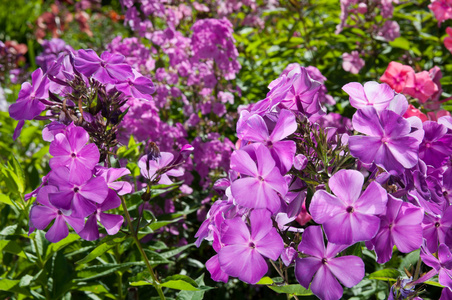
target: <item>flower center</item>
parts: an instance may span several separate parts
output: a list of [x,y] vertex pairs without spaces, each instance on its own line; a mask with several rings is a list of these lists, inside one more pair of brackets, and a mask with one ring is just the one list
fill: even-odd
[[387,144],[388,144],[389,139],[385,137],[384,136],[381,140],[382,143]]
[[349,213],[353,213],[354,212],[354,208],[352,206],[348,206],[346,209],[347,212]]
[[74,187],[73,189],[74,193],[78,193],[79,191],[79,187]]
[[440,227],[440,223],[438,222],[436,222],[435,225],[436,228]]
[[325,258],[322,259],[322,264],[327,264],[327,259]]
[[261,176],[259,176],[257,177],[259,181],[264,181],[264,178]]
[[249,245],[249,247],[254,249],[256,247],[254,243],[255,242],[250,242]]
[[59,209],[57,214],[59,215],[62,215],[63,214]]
[[75,153],[71,153],[71,157],[74,158],[76,157],[76,154]]
[[431,143],[428,142],[425,144],[426,148],[430,148],[431,147]]

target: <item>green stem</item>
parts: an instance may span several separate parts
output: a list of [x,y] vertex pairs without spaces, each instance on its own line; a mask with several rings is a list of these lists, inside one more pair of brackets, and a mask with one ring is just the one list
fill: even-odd
[[121,197],[121,201],[125,214],[128,225],[135,243],[143,258],[150,274],[152,279],[152,283],[159,295],[161,300],[165,300],[165,297],[158,281],[152,267],[142,246],[138,238],[137,234],[134,230],[131,220],[129,212],[128,212],[124,197]]
[[412,280],[416,281],[419,277],[420,272],[420,268],[422,261],[421,257],[420,257],[417,263],[416,269],[415,272],[414,279]]

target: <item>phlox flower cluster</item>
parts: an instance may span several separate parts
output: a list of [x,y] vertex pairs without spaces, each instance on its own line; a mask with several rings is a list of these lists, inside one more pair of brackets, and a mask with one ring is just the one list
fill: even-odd
[[25,77],[29,75],[23,67],[25,60],[24,55],[28,52],[28,47],[24,44],[20,44],[15,41],[0,41],[0,84],[4,84],[8,82],[17,83],[23,81]]
[[[50,173],[43,177],[41,186],[26,196],[26,200],[37,197],[30,212],[30,233],[36,229],[44,230],[49,227],[46,236],[49,241],[56,242],[68,236],[68,225],[85,240],[94,240],[100,237],[98,224],[101,224],[109,235],[114,235],[119,231],[124,220],[122,216],[116,214],[121,203],[120,197],[133,191],[130,182],[116,180],[131,173],[127,168],[110,168],[110,157],[120,142],[115,137],[126,112],[123,108],[129,101],[152,101],[152,94],[155,90],[153,82],[124,62],[124,56],[106,51],[99,56],[91,49],[74,51],[67,48],[58,40],[51,40],[49,50],[41,55],[41,63],[45,65],[45,73],[41,67],[32,74],[32,83],[24,82],[17,101],[9,107],[10,116],[19,121],[14,137],[19,135],[25,120],[50,120],[42,131],[43,139],[50,143]],[[185,145],[177,157],[173,158],[173,154],[158,151],[151,155],[145,155],[143,160],[137,163],[147,165],[147,173],[142,172],[144,178],[149,180],[148,184],[172,184],[168,176],[181,176],[185,173],[181,166],[193,149],[190,145]],[[177,167],[177,174],[172,169]],[[64,50],[57,55],[58,50]]]
[[444,100],[440,101],[442,90],[440,81],[442,77],[442,71],[436,66],[427,71],[415,72],[410,66],[392,61],[384,73],[380,78],[380,81],[386,83],[398,93],[402,93],[418,100],[418,103],[422,105],[428,112],[425,114],[412,104],[410,104],[406,112],[406,116],[418,116],[423,122],[427,120],[437,120],[441,117],[450,115],[450,113],[441,109],[441,104]]
[[[362,28],[368,35],[380,40],[387,41],[393,41],[400,36],[400,27],[398,23],[392,19],[394,7],[393,3],[398,4],[399,0],[381,0],[375,1],[341,0],[341,12],[340,16],[341,22],[337,25],[335,33],[339,34],[347,28]],[[365,62],[362,57],[365,53],[363,45],[358,45],[359,49],[354,50],[349,53],[342,53],[343,64],[342,65],[344,70],[353,74],[358,74],[360,70],[364,67]],[[375,21],[381,18],[381,21]],[[372,20],[372,22],[367,21]]]
[[[189,141],[196,146],[194,152],[195,160],[187,162],[186,169],[192,169],[200,175],[200,185],[205,188],[211,185],[211,178],[228,171],[233,144],[226,138],[218,139],[223,133],[231,130],[234,114],[227,114],[228,110],[234,103],[234,94],[240,92],[233,81],[240,69],[238,54],[232,34],[232,24],[225,18],[220,19],[206,18],[194,21],[196,14],[185,4],[170,5],[171,3],[156,1],[152,3],[146,2],[122,1],[123,7],[127,9],[125,22],[150,46],[145,47],[138,38],[124,39],[117,38],[107,47],[114,53],[123,54],[131,65],[146,74],[151,74],[156,90],[152,102],[130,101],[123,107],[130,111],[125,117],[118,139],[125,142],[132,133],[140,142],[149,139],[155,141],[163,151],[174,152]],[[166,110],[182,109],[183,115],[171,122],[167,121]],[[192,24],[192,34],[188,36],[175,28],[180,24]],[[151,15],[161,21],[158,26],[154,26],[148,21]],[[190,174],[186,172],[184,180],[188,183],[192,181]],[[156,131],[148,131],[144,129],[149,123]],[[200,9],[200,4],[192,7]],[[188,132],[197,132],[194,135]],[[216,128],[213,132],[210,128]]]
[[239,141],[231,157],[229,176],[216,182],[213,188],[223,197],[213,204],[196,235],[198,246],[204,239],[212,242],[216,255],[205,263],[214,280],[226,282],[230,276],[251,284],[257,283],[268,271],[266,260],[282,262],[273,265],[281,273],[294,266],[297,281],[321,299],[341,299],[344,287],[353,287],[361,281],[366,273],[362,258],[352,255],[345,255],[343,251],[354,244],[375,252],[377,263],[383,264],[391,260],[394,245],[399,252],[407,253],[420,249],[423,263],[432,269],[416,280],[401,278],[391,289],[392,297],[416,297],[415,286],[438,274],[440,283],[445,286],[443,294],[450,293],[452,288],[450,259],[452,219],[450,219],[451,191],[452,117],[444,116],[435,121],[423,121],[418,117],[405,114],[410,107],[404,94],[399,94],[388,83],[367,82],[363,84],[352,82],[343,87],[356,111],[351,121],[327,113],[319,101],[320,83],[309,76],[305,67],[289,65],[279,78],[272,82],[267,97],[242,111],[236,128]]
[[438,21],[438,27],[443,22],[449,19],[452,19],[452,1],[448,0],[431,0],[431,4],[428,6],[430,10],[432,10],[435,16],[435,17]]

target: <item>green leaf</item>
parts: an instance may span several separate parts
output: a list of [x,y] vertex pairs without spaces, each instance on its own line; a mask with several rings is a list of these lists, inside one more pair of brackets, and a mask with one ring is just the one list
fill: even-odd
[[392,47],[399,48],[405,50],[412,50],[416,55],[421,56],[421,52],[415,47],[409,44],[411,43],[405,38],[403,37],[399,37],[394,40],[395,41],[389,42],[389,45]]
[[144,249],[145,252],[151,265],[164,264],[172,264],[173,262],[169,260],[166,259],[163,255],[149,249]]
[[190,247],[194,246],[193,242],[192,244],[188,244],[181,247],[177,248],[176,249],[161,253],[160,254],[162,257],[167,258],[172,257],[180,253],[186,249]]
[[262,278],[260,279],[262,280],[258,280],[260,281],[255,284],[262,285],[270,285],[274,283],[274,282],[270,277],[266,276]]
[[5,291],[23,294],[23,295],[30,296],[30,292],[27,289],[20,287],[20,280],[0,279],[0,290]]
[[126,238],[125,235],[124,237],[116,238],[112,240],[109,240],[103,243],[97,247],[92,251],[84,258],[76,262],[76,264],[81,264],[89,262],[95,259],[110,249],[116,246],[116,244],[123,242]]
[[99,278],[113,273],[119,271],[123,271],[129,269],[134,266],[143,266],[146,264],[143,262],[127,262],[129,263],[117,264],[114,263],[98,265],[85,267],[85,268],[77,273],[78,278],[74,279],[74,281],[85,281]]
[[443,288],[445,287],[438,282],[434,281],[426,281],[422,283],[427,284],[432,286],[441,287],[439,288]]
[[9,197],[3,194],[0,194],[0,202],[10,205],[14,206],[13,205],[13,204]]
[[16,242],[11,240],[0,240],[0,251],[9,253],[14,254],[21,257],[26,258],[27,258],[27,256],[24,252],[20,245]]
[[290,284],[292,285],[275,286],[269,285],[268,287],[274,291],[278,293],[293,294],[299,296],[306,296],[314,294],[308,289],[305,289],[305,288],[298,284]]
[[199,289],[195,287],[186,281],[182,280],[171,280],[160,284],[161,286],[173,289],[189,291],[199,291]]
[[401,275],[399,271],[395,269],[384,269],[371,273],[368,277],[369,279],[373,279],[385,281],[396,281],[399,276]]
[[[199,300],[203,299],[205,291],[194,291],[182,290],[182,291],[178,293],[176,300]],[[204,274],[203,274],[195,280],[199,287],[203,287],[205,286],[204,281]]]
[[46,251],[46,257],[50,256],[51,255],[61,249],[65,247],[71,243],[79,239],[80,239],[79,235],[72,233],[70,233],[67,237],[60,241],[56,243],[53,243],[49,245]]

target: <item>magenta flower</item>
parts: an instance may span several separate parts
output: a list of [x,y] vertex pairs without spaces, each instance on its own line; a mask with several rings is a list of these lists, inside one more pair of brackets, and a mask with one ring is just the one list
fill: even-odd
[[394,170],[400,173],[407,169],[414,167],[418,161],[418,151],[420,142],[417,138],[422,131],[418,131],[411,133],[411,127],[410,122],[394,112],[389,110],[382,111],[379,117],[374,107],[369,107],[358,110],[353,117],[353,126],[356,131],[366,134],[368,136],[351,136],[349,139],[349,146],[351,154],[365,163],[369,164],[373,162],[389,171]]
[[[148,160],[147,154],[140,158],[138,165],[143,176],[151,181],[157,178],[156,176],[158,176],[157,171],[165,168],[166,167],[171,167],[171,165],[174,160],[174,154],[167,152],[161,152],[160,154],[161,156],[153,160]],[[168,176],[181,177],[184,173],[182,169],[178,168],[179,169],[171,169],[167,171],[160,175],[159,184],[171,185],[173,183]]]
[[221,281],[225,283],[227,283],[229,278],[228,274],[222,271],[219,260],[219,255],[217,254],[212,257],[205,263],[206,267],[206,269],[210,272],[212,280],[217,281]]
[[415,98],[419,99],[420,103],[424,103],[425,102],[438,91],[438,87],[433,81],[430,76],[429,72],[424,71],[417,73],[407,73],[406,83],[402,93],[407,94]]
[[284,109],[280,113],[278,120],[271,134],[270,134],[267,126],[263,118],[259,114],[254,114],[247,118],[241,127],[237,129],[239,137],[245,140],[259,142],[268,147],[276,163],[282,174],[286,174],[287,172],[292,166],[296,149],[296,145],[294,141],[281,141],[291,134],[297,129],[297,125],[294,114],[288,110]]
[[[421,246],[423,241],[422,234],[422,228],[421,223],[424,216],[423,209],[415,206],[409,203],[404,202],[389,195],[388,198],[386,214],[380,217],[381,218],[380,229],[376,236],[368,243],[367,243],[369,249],[374,249],[377,255],[377,262],[381,264],[389,261],[392,256],[393,247],[395,243],[399,252],[408,253],[417,249]],[[369,247],[372,243],[373,247]]]
[[349,245],[337,245],[330,242],[326,248],[324,242],[322,230],[320,226],[309,226],[302,235],[302,240],[297,249],[304,254],[309,255],[309,257],[297,258],[295,265],[295,275],[298,282],[306,289],[310,287],[311,291],[322,300],[336,300],[341,298],[343,290],[338,280],[347,287],[352,287],[360,282],[364,276],[365,267],[361,258],[354,256],[348,256],[334,257],[340,252],[347,248]]
[[423,222],[423,236],[426,240],[426,246],[430,252],[437,252],[439,243],[446,243],[446,235],[450,230],[452,226],[452,206],[447,206],[441,213],[441,215],[425,214]]
[[351,54],[347,53],[343,53],[342,56],[343,61],[342,66],[344,70],[353,74],[358,74],[361,68],[365,66],[365,62],[362,58],[361,59],[358,51],[352,51]]
[[116,85],[117,90],[121,91],[126,95],[131,96],[138,99],[145,99],[150,101],[153,99],[151,95],[155,92],[155,88],[153,82],[148,78],[143,76],[138,72],[134,69],[132,69],[133,73],[133,77],[130,77],[124,82]]
[[49,178],[49,184],[52,185],[57,186],[59,191],[55,192],[49,194],[49,199],[51,204],[62,211],[66,215],[70,215],[79,218],[84,218],[96,211],[95,203],[101,204],[107,197],[109,189],[103,177],[92,177],[92,171],[82,173],[78,176],[71,179],[70,170],[65,167],[60,167],[53,170]]
[[95,174],[97,176],[102,176],[105,180],[109,188],[114,190],[120,195],[125,195],[131,193],[133,189],[131,184],[126,181],[115,181],[120,178],[131,173],[127,168],[106,168],[97,166]]
[[452,254],[448,246],[444,244],[440,244],[436,257],[424,246],[421,247],[421,252],[420,256],[423,262],[430,267],[434,268],[434,272],[428,272],[430,278],[434,276],[434,275],[439,273],[438,279],[439,283],[448,288],[452,288]]
[[236,277],[245,282],[252,284],[256,283],[268,272],[268,267],[264,257],[267,257],[273,260],[277,260],[284,247],[283,240],[272,226],[271,213],[267,210],[253,210],[250,214],[250,220],[251,234],[246,223],[239,217],[224,221],[222,230],[221,241],[224,245],[219,251],[218,257],[221,268],[226,274]]
[[[260,144],[256,144],[251,146],[253,146],[257,160],[257,164],[245,150],[238,150],[233,153],[231,157],[231,169],[240,173],[241,178],[234,181],[231,186],[232,194],[237,203],[245,207],[252,208],[266,208],[274,213],[280,208],[281,202],[279,194],[284,197],[288,190],[287,183],[277,168],[269,150],[264,146]],[[248,175],[249,177],[243,176]]]
[[419,156],[427,165],[431,165],[438,168],[447,162],[448,158],[452,153],[452,134],[447,134],[448,130],[446,127],[433,121],[427,121],[423,123],[423,128],[425,133],[424,138],[419,148]]
[[106,84],[110,83],[114,84],[118,81],[124,81],[133,76],[132,69],[128,64],[124,63],[125,56],[117,54],[112,54],[106,51],[102,53],[100,58],[94,50],[89,49],[87,50],[82,49],[77,51],[77,56],[74,57],[74,66],[79,72],[88,77],[90,76],[102,83]]
[[389,85],[385,83],[381,84],[373,81],[371,82],[366,82],[363,87],[360,83],[356,82],[348,83],[341,88],[350,96],[350,105],[358,109],[361,109],[367,107],[372,106],[379,112],[383,110],[388,106],[390,102],[395,96],[394,92]]
[[119,231],[124,220],[122,215],[109,214],[104,212],[118,207],[121,205],[121,200],[113,190],[109,189],[108,195],[104,201],[100,204],[96,204],[97,208],[95,212],[89,217],[83,229],[79,233],[80,237],[86,240],[97,240],[99,237],[99,232],[97,222],[98,221],[103,225],[109,235],[114,235]]
[[370,240],[375,236],[379,229],[380,221],[377,215],[384,213],[386,208],[387,198],[387,193],[377,182],[371,182],[365,191],[361,194],[364,181],[364,177],[359,171],[353,170],[340,170],[331,177],[328,184],[335,196],[323,190],[319,190],[314,194],[309,207],[309,211],[315,222],[322,224],[329,241],[333,243],[350,245],[356,242]]
[[18,95],[18,99],[9,108],[9,113],[11,117],[16,120],[31,120],[35,117],[39,115],[47,106],[39,100],[44,100],[49,97],[48,91],[49,87],[49,81],[47,77],[43,75],[41,67],[32,73],[32,84],[26,82],[22,84],[21,89]]
[[50,159],[50,167],[53,169],[60,167],[68,167],[71,173],[70,176],[71,180],[75,180],[78,181],[88,173],[90,174],[99,161],[100,155],[98,148],[94,143],[86,144],[89,140],[89,134],[81,127],[74,127],[69,129],[66,133],[60,133],[55,136],[54,141],[50,144],[49,153],[55,157]]
[[56,186],[44,186],[39,191],[36,200],[40,205],[34,205],[30,211],[30,227],[42,230],[46,229],[52,220],[56,220],[55,221],[46,234],[46,239],[53,243],[55,243],[67,237],[69,232],[66,222],[77,232],[79,232],[83,229],[84,223],[83,218],[77,218],[64,215],[65,214],[49,202],[49,194],[59,192]]

